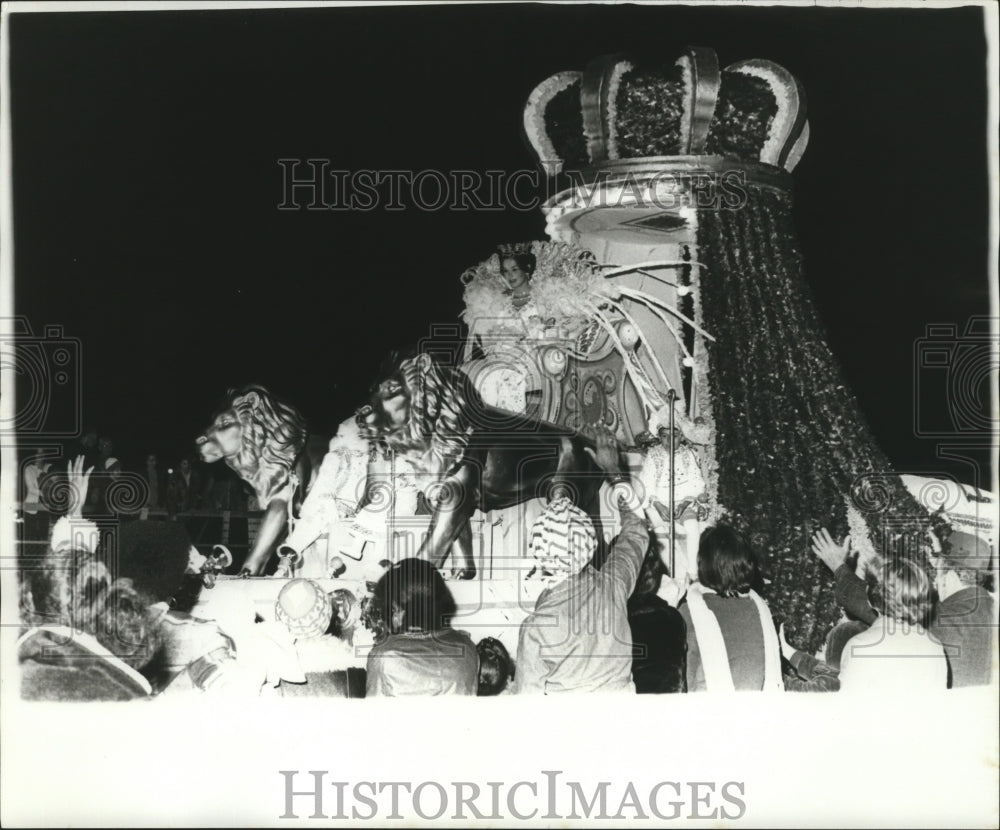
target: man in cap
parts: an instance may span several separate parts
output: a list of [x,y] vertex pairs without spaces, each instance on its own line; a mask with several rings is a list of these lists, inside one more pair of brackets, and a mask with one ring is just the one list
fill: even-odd
[[[533,613],[521,625],[516,664],[515,693],[542,693],[610,691],[635,692],[631,671],[633,656],[627,602],[635,586],[642,561],[649,545],[649,533],[639,511],[639,503],[628,481],[626,494],[619,498],[622,528],[599,572],[589,563],[597,547],[597,538],[590,518],[565,495],[555,497],[533,528],[530,547],[537,561],[536,570],[552,580],[539,596]],[[587,450],[600,469],[614,482],[623,480],[618,451],[613,435],[606,429],[589,431],[597,450]]]

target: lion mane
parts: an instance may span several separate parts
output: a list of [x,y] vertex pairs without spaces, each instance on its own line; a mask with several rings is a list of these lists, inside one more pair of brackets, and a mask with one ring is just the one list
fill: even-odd
[[250,385],[237,390],[229,390],[228,397],[229,407],[235,412],[242,427],[242,448],[236,459],[230,465],[241,477],[253,486],[261,507],[265,507],[288,486],[296,460],[304,448],[308,434],[305,420],[296,408],[277,400],[264,386]]
[[400,433],[380,436],[386,445],[395,451],[409,454],[425,471],[440,476],[449,474],[465,456],[475,424],[474,410],[482,405],[468,377],[461,371],[434,361],[429,354],[424,353],[401,362],[396,373],[406,388],[408,399],[408,415],[405,427]]

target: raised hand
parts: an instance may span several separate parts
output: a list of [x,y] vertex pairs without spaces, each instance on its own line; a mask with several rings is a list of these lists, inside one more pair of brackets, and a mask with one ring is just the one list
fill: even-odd
[[598,467],[610,477],[617,475],[621,470],[619,451],[616,439],[610,429],[605,426],[589,425],[580,432],[595,444],[596,450],[589,447],[584,447],[584,451],[588,454]]
[[785,633],[785,626],[783,621],[778,628],[778,636],[782,654],[787,660],[791,660],[791,658],[797,650],[788,642]]
[[680,577],[676,578],[665,576],[662,578],[658,596],[663,599],[672,607],[676,608],[686,594],[691,581],[688,574],[684,573]]
[[850,552],[851,543],[850,536],[846,536],[843,542],[838,545],[833,539],[826,528],[822,528],[812,536],[812,552],[819,557],[830,570],[834,572],[845,563]]
[[89,478],[93,470],[93,465],[84,472],[84,455],[78,455],[75,460],[69,462],[67,468],[67,479],[71,499],[70,508],[67,514],[70,518],[82,518],[83,512],[83,507],[86,502],[89,488]]

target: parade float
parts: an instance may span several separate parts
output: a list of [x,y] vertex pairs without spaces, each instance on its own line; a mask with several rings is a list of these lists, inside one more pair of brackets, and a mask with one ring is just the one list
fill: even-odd
[[[787,69],[765,60],[742,60],[721,69],[713,49],[691,48],[680,58],[657,65],[615,56],[599,58],[580,71],[561,72],[542,82],[531,95],[525,113],[525,131],[545,170],[566,184],[544,207],[551,237],[589,250],[603,267],[631,290],[656,295],[695,323],[666,319],[638,298],[624,300],[648,349],[636,357],[655,384],[659,367],[649,368],[654,355],[685,402],[688,414],[703,419],[711,436],[703,449],[711,520],[726,520],[746,532],[767,563],[769,604],[787,621],[791,638],[815,651],[839,616],[827,570],[810,551],[810,534],[824,526],[840,537],[850,533],[867,557],[890,552],[914,553],[926,544],[931,515],[969,509],[970,499],[947,498],[934,479],[908,488],[876,443],[828,345],[807,284],[793,224],[792,173],[807,147],[809,132],[803,89]],[[623,391],[608,396],[607,408],[623,410],[633,432],[642,428],[642,412],[629,407],[629,386],[642,397],[633,373],[622,373]],[[996,512],[989,495],[972,509],[984,519]],[[585,361],[577,373],[586,379],[590,370]]]
[[[697,424],[704,436],[697,449],[705,485],[706,522],[726,520],[746,532],[766,561],[767,599],[796,642],[814,652],[840,616],[828,571],[810,551],[810,536],[824,526],[839,538],[850,533],[864,556],[919,550],[935,517],[971,529],[995,547],[995,496],[954,482],[897,475],[876,442],[828,347],[806,282],[793,224],[792,173],[809,141],[804,92],[789,71],[766,60],[744,60],[721,68],[714,50],[698,47],[658,64],[611,55],[543,80],[528,97],[523,129],[556,193],[543,206],[549,240],[507,244],[462,275],[467,332],[460,365],[441,368],[426,352],[402,360],[355,419],[342,425],[316,475],[298,481],[306,497],[297,516],[281,483],[268,478],[263,504],[272,520],[260,556],[281,537],[280,522],[291,522],[275,578],[221,577],[202,601],[207,616],[234,591],[251,598],[260,616],[273,619],[276,596],[290,576],[306,576],[360,599],[386,563],[408,555],[428,555],[440,566],[450,551],[459,627],[502,639],[513,652],[519,625],[543,586],[524,559],[526,534],[543,505],[563,437],[578,442],[581,427],[598,422],[612,429],[637,471],[643,442],[667,423]],[[486,479],[488,452],[542,459],[528,486],[504,488]],[[599,511],[606,540],[615,533],[608,497],[592,492],[592,516]],[[304,435],[282,455],[289,476],[305,448]],[[475,458],[469,478],[451,475],[462,458]],[[260,476],[252,464],[236,471],[253,484]]]

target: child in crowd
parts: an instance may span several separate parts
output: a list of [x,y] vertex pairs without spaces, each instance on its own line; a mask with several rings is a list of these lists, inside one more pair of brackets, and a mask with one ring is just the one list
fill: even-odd
[[500,640],[492,637],[485,637],[476,645],[479,658],[478,689],[477,694],[481,696],[494,696],[504,693],[514,676],[514,664],[506,648]]
[[302,675],[299,681],[285,675],[279,688],[281,696],[332,697],[360,698],[365,696],[365,671],[353,665],[354,650],[351,643],[360,614],[354,594],[344,589],[338,589],[329,595],[317,581],[296,577],[287,582],[281,590],[275,603],[275,618],[295,638],[295,649]]

